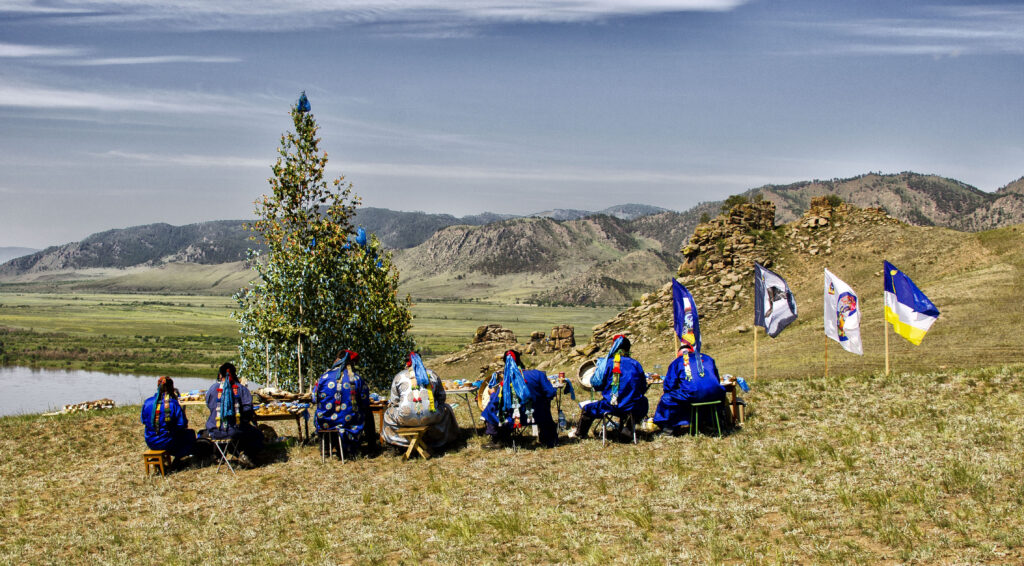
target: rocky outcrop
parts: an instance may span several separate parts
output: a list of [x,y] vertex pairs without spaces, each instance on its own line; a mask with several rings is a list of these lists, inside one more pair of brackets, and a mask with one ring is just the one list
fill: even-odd
[[678,271],[678,276],[701,275],[731,271],[734,266],[752,266],[755,261],[762,263],[769,260],[763,252],[764,232],[774,231],[775,205],[767,201],[735,205],[726,213],[696,227],[689,241],[681,250],[684,260]]
[[512,330],[504,328],[499,324],[491,324],[478,327],[474,335],[472,343],[476,344],[488,342],[516,342],[516,337]]
[[575,328],[571,325],[564,324],[555,327],[551,330],[550,335],[543,343],[543,351],[549,353],[553,352],[570,350],[576,345],[575,336]]
[[[739,310],[751,300],[753,266],[755,261],[770,268],[783,253],[831,254],[833,245],[848,241],[858,233],[870,232],[880,225],[900,224],[898,220],[888,215],[880,208],[858,208],[833,197],[814,198],[810,208],[802,217],[784,227],[776,227],[773,222],[774,205],[768,201],[737,205],[717,218],[699,225],[683,250],[684,260],[678,271],[678,280],[692,293],[702,320],[710,320],[719,314]],[[607,350],[616,334],[625,334],[634,345],[671,341],[673,319],[671,282],[643,296],[637,305],[594,327],[592,341],[537,365],[539,369],[577,365]],[[736,332],[747,332],[750,326],[739,326]]]

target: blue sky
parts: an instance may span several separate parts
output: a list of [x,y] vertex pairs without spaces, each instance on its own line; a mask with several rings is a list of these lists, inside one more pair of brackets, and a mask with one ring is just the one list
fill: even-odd
[[300,4],[255,0],[144,2],[140,0],[0,0],[0,245],[41,247],[80,239],[95,231],[154,222],[185,223],[252,216],[253,201],[265,191],[281,134],[291,126],[287,110],[304,89],[319,122],[332,176],[344,174],[366,206],[467,215],[484,211],[523,214],[557,207],[595,210],[633,201],[679,210],[765,184],[858,175],[870,171],[935,173],[992,191],[1024,175],[1024,5],[1019,3],[688,0],[562,0],[558,2],[315,0]]

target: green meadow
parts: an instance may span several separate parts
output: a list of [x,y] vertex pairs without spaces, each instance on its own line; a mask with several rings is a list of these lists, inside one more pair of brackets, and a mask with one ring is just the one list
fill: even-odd
[[[213,465],[186,468],[162,478],[144,476],[140,456],[144,448],[137,406],[51,417],[30,415],[0,418],[0,560],[9,564],[63,563],[164,564],[824,564],[1024,564],[1024,492],[1022,364],[963,370],[762,380],[745,396],[750,411],[744,428],[725,436],[644,437],[637,445],[586,440],[548,449],[483,450],[463,405],[456,408],[463,440],[427,462],[386,452],[322,463],[318,445],[280,445],[268,451],[261,467],[232,474]],[[188,408],[192,424],[201,423],[206,411]],[[294,434],[294,424],[282,423],[277,432]],[[648,393],[654,404],[660,388]]]
[[[238,326],[230,315],[236,304],[231,298],[222,296],[2,292],[0,296],[0,362],[15,365],[188,376],[206,376],[224,360],[236,358]],[[591,327],[615,315],[615,308],[545,307],[467,302],[424,302],[413,305],[413,334],[419,349],[427,356],[446,354],[460,349],[471,341],[475,329],[480,325],[497,323],[514,330],[520,340],[528,340],[531,331],[548,331],[556,324],[575,325],[579,343],[590,339]]]

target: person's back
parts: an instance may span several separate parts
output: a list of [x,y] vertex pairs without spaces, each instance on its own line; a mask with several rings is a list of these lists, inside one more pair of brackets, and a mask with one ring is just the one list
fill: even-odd
[[607,356],[599,361],[591,382],[595,389],[601,392],[601,399],[582,404],[580,420],[576,430],[569,437],[585,438],[593,421],[606,415],[622,417],[629,415],[633,417],[635,423],[639,423],[648,413],[649,403],[645,395],[648,387],[645,373],[640,363],[630,357],[630,342],[624,335],[617,335]]
[[176,457],[183,457],[192,453],[196,439],[195,432],[189,429],[186,415],[177,398],[172,379],[162,376],[158,381],[157,393],[143,402],[139,419],[145,428],[144,437],[148,447],[155,450],[166,450]]
[[663,382],[663,394],[658,404],[652,421],[661,428],[668,429],[689,425],[692,404],[725,399],[726,393],[720,383],[717,367],[711,356],[695,351],[691,348],[683,348],[676,359],[670,364]]
[[[505,367],[499,381],[498,374],[492,377],[492,381],[489,386],[493,389],[488,403],[481,415],[487,424],[486,433],[491,436],[491,442],[483,446],[487,448],[499,448],[508,442],[512,431],[517,426],[526,426],[532,423],[537,426],[538,439],[545,447],[554,447],[557,440],[557,428],[551,416],[550,403],[557,393],[544,372],[539,370],[523,370],[524,366],[517,351],[511,349],[505,353]],[[517,367],[520,372],[525,399],[514,399],[505,401],[517,395],[513,382],[518,378],[515,374]],[[514,407],[510,413],[506,407],[519,404],[519,412]]]
[[356,362],[359,354],[348,350],[342,350],[338,354],[332,367],[319,378],[314,388],[314,400],[316,404],[315,426],[317,430],[338,430],[346,451],[350,451],[361,443],[369,410],[369,391],[364,381],[350,366]]
[[234,364],[226,363],[219,368],[218,379],[208,390],[205,396],[206,404],[210,412],[203,435],[214,440],[232,440],[231,448],[245,465],[252,465],[256,456],[263,447],[263,436],[255,426],[256,418],[253,408],[252,396],[248,388],[240,383]]
[[429,427],[423,438],[426,444],[434,448],[440,447],[457,439],[459,431],[452,408],[446,403],[446,394],[440,379],[434,372],[425,368],[418,354],[412,352],[406,368],[394,376],[389,399],[389,405],[384,415],[383,435],[387,443],[397,446],[408,446],[409,440],[398,435],[398,428],[424,426]]

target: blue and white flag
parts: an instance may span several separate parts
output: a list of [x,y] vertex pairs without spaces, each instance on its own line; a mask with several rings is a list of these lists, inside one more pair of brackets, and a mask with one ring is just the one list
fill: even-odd
[[754,324],[765,328],[768,335],[774,338],[787,326],[797,319],[797,307],[794,296],[783,278],[755,262],[754,279],[755,319]]
[[824,269],[824,324],[825,334],[830,338],[838,342],[845,350],[863,356],[863,349],[859,329],[861,314],[859,299],[851,288],[827,269]]
[[672,284],[674,328],[675,332],[680,341],[691,345],[696,353],[701,351],[701,338],[697,311],[694,299],[688,290],[673,277]]
[[925,334],[938,317],[939,311],[929,298],[920,291],[911,279],[887,261],[884,261],[884,305],[886,321],[892,324],[895,332],[915,345],[919,345]]

